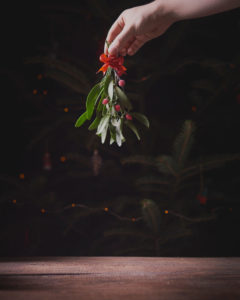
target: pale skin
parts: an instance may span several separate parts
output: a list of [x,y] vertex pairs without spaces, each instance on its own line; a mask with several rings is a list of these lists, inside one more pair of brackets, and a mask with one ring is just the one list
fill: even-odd
[[173,23],[182,20],[202,17],[223,12],[229,10],[240,7],[240,0],[156,0],[148,4],[131,8],[123,11],[111,27],[107,35],[106,41],[111,45],[108,49],[106,44],[105,46],[104,53],[111,55],[133,55],[147,42],[162,35]]

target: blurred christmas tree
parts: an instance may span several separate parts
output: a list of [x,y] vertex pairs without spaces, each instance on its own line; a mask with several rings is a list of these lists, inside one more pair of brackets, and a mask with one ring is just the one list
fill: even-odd
[[[239,194],[239,160],[240,146],[238,142],[240,99],[239,75],[240,71],[239,41],[236,37],[240,30],[239,10],[199,20],[181,22],[172,26],[164,36],[147,44],[136,56],[127,58],[126,90],[135,108],[149,117],[151,126],[148,130],[142,127],[140,132],[141,142],[137,141],[130,130],[125,132],[127,142],[122,147],[102,145],[95,133],[88,131],[86,125],[79,130],[74,127],[75,120],[85,108],[85,97],[97,79],[96,71],[99,67],[98,57],[101,53],[108,28],[114,19],[129,4],[126,0],[110,6],[108,1],[91,1],[74,4],[57,5],[51,4],[42,5],[38,8],[36,20],[33,24],[33,30],[42,34],[35,41],[34,51],[27,50],[30,43],[27,34],[22,49],[24,62],[5,72],[6,87],[13,91],[4,107],[5,111],[11,111],[15,107],[13,127],[3,145],[9,145],[8,140],[13,137],[12,148],[2,156],[4,168],[1,177],[2,192],[1,197],[1,255],[235,255],[240,248],[230,249],[238,240],[234,233],[238,226]],[[213,240],[212,245],[204,248],[204,243]],[[22,129],[15,133],[15,123]],[[135,1],[130,5],[139,5],[144,2]],[[5,117],[10,120],[10,113]]]

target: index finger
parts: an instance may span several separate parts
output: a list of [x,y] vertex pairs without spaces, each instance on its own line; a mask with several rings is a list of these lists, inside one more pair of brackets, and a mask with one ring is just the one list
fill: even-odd
[[[109,31],[107,35],[106,42],[107,40],[108,44],[111,44],[113,40],[117,37],[122,30],[124,26],[124,23],[122,19],[121,14],[115,22],[114,22]],[[105,42],[104,49],[104,53],[107,54],[107,51],[108,47],[106,43]]]

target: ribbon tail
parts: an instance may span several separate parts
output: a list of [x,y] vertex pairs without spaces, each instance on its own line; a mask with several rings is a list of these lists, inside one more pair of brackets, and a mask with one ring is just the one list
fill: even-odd
[[98,74],[101,70],[104,74],[106,72],[109,66],[108,64],[104,64],[97,72]]

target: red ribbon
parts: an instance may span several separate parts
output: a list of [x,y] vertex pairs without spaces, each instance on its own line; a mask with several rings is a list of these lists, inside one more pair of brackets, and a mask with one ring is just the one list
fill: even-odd
[[108,56],[103,53],[100,56],[99,60],[105,64],[99,69],[97,73],[101,71],[102,71],[104,75],[107,70],[109,66],[110,67],[111,67],[117,72],[118,76],[120,76],[126,73],[125,71],[127,70],[123,65],[124,60],[123,56],[117,56],[119,57],[113,56]]

